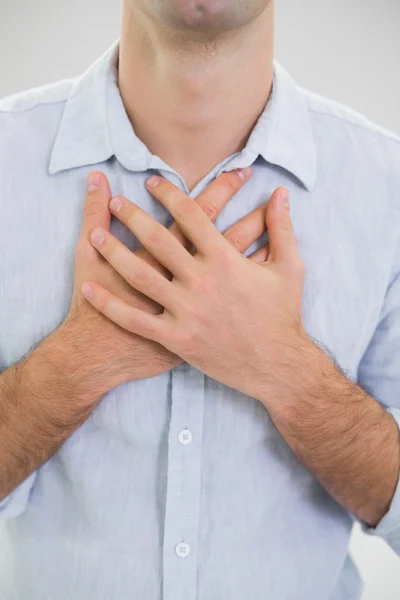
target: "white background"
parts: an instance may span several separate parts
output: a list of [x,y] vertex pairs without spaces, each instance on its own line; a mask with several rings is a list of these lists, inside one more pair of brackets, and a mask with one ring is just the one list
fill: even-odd
[[[400,0],[333,0],[276,0],[276,57],[302,86],[346,104],[366,115],[382,126],[400,134]],[[120,2],[116,0],[70,0],[66,3],[55,0],[0,0],[0,97],[25,89],[80,74],[119,36]],[[363,600],[400,600],[400,560],[382,540],[362,535],[357,526],[351,541],[351,551],[366,583]]]

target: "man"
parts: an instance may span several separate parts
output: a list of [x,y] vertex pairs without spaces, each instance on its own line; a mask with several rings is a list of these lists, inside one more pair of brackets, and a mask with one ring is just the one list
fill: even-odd
[[273,1],[264,0],[167,0],[125,0],[121,36],[82,76],[5,98],[0,103],[1,292],[0,461],[0,597],[15,600],[137,600],[265,600],[354,600],[361,597],[361,579],[347,552],[352,525],[356,520],[367,533],[380,536],[400,553],[399,427],[400,423],[400,253],[399,249],[400,139],[352,111],[300,88],[273,56]]

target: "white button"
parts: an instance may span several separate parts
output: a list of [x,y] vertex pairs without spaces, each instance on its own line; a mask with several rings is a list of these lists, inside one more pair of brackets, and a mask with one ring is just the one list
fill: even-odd
[[177,544],[175,548],[175,552],[177,556],[183,558],[187,557],[190,551],[190,546],[186,543],[182,542]]
[[181,444],[189,444],[192,440],[192,434],[190,430],[186,429],[184,429],[179,433],[178,438]]

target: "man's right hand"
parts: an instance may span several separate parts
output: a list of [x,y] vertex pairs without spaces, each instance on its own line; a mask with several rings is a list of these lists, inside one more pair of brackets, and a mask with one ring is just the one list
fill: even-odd
[[[160,374],[179,364],[181,359],[155,343],[127,332],[102,315],[85,299],[80,290],[82,283],[88,280],[96,281],[131,304],[157,313],[163,309],[134,290],[94,248],[88,238],[97,225],[109,229],[111,216],[109,209],[111,191],[106,177],[98,171],[100,187],[88,189],[80,238],[75,251],[75,275],[73,295],[69,312],[63,323],[40,343],[30,354],[0,374],[0,412],[2,416],[0,427],[0,501],[13,491],[24,479],[53,455],[70,435],[86,420],[104,394],[117,385],[128,381]],[[196,199],[211,219],[215,219],[227,202],[244,183],[236,172],[223,173]],[[265,204],[243,218],[224,233],[239,252],[244,252],[265,230]],[[172,277],[142,248],[136,254],[139,259],[149,262],[166,276]],[[258,261],[266,260],[268,249],[266,245],[249,258]],[[191,251],[190,245],[174,223],[171,228],[180,241]]]
[[[128,332],[107,319],[87,302],[80,290],[82,283],[89,279],[99,283],[111,292],[132,305],[157,313],[164,309],[138,292],[126,282],[94,248],[89,239],[91,233],[98,225],[109,230],[111,215],[109,209],[109,202],[112,196],[110,186],[104,174],[98,171],[94,171],[89,174],[81,235],[75,251],[75,280],[70,310],[64,322],[53,334],[53,343],[58,339],[63,345],[63,352],[68,352],[69,363],[75,367],[69,372],[79,380],[80,391],[83,383],[87,390],[87,395],[81,390],[81,396],[92,402],[114,387],[130,380],[152,377],[163,373],[180,364],[183,360],[158,344]],[[251,177],[252,168],[243,170],[244,179],[235,171],[223,173],[208,186],[195,200],[213,221],[232,197]],[[244,252],[265,231],[265,203],[229,228],[224,234],[239,252]],[[171,275],[143,248],[134,253],[138,258],[151,264],[167,277]],[[189,243],[174,222],[170,229],[179,240],[190,251]],[[254,260],[261,259],[260,250],[254,256]]]

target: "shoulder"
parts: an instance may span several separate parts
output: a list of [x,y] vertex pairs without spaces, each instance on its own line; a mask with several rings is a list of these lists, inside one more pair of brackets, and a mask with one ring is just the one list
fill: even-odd
[[369,171],[377,177],[381,176],[400,190],[400,136],[394,132],[381,126],[363,114],[345,105],[303,88],[299,88],[304,96],[310,117],[319,154],[330,163],[330,169],[334,165],[345,172],[354,169],[355,173],[365,173]]
[[29,89],[4,97],[0,99],[0,170],[9,166],[14,174],[22,163],[32,162],[38,163],[49,158],[49,152],[56,135],[64,107],[74,79],[64,79],[53,83]]
[[306,101],[317,141],[322,145],[328,145],[332,151],[336,151],[345,159],[353,158],[362,163],[381,168],[385,171],[399,170],[400,166],[400,136],[394,132],[381,126],[363,114],[345,105],[300,87]]
[[393,132],[379,125],[361,113],[343,104],[300,87],[305,99],[312,117],[326,122],[327,126],[348,128],[362,136],[371,136],[382,142],[392,143],[400,147],[400,136]]
[[7,96],[0,99],[0,118],[4,118],[6,114],[15,114],[24,113],[38,107],[43,107],[50,106],[64,102],[67,98],[72,85],[75,79],[63,79],[56,82],[24,90]]
[[53,83],[29,89],[4,97],[0,99],[0,149],[6,145],[17,143],[18,145],[26,143],[33,139],[39,144],[50,140],[59,122],[63,108],[68,97],[74,79],[64,79]]

